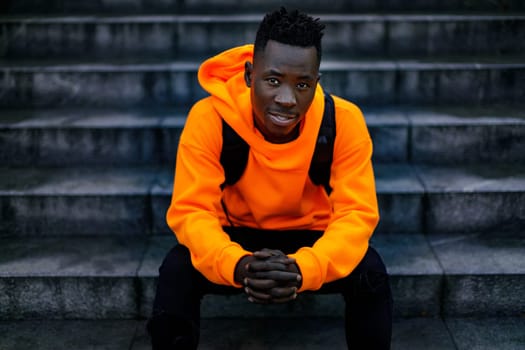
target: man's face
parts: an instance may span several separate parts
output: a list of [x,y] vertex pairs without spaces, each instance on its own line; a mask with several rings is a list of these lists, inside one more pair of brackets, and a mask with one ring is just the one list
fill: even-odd
[[255,125],[267,141],[274,143],[284,143],[293,140],[297,135],[297,129],[299,124],[304,117],[313,99],[319,78],[319,67],[316,48],[312,46],[307,48],[289,45],[269,40],[263,52],[257,53],[252,66],[248,61],[246,65],[245,76],[247,85],[251,88],[251,98]]

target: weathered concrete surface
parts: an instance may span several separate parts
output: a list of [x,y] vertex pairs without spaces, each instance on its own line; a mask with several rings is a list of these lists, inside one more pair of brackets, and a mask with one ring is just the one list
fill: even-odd
[[444,303],[443,311],[445,315],[463,316],[512,315],[516,316],[525,314],[525,235],[516,233],[508,234],[494,232],[484,234],[444,235],[434,236],[430,238],[433,249],[445,273]]
[[129,320],[123,320],[115,321],[109,320],[87,321],[74,321],[39,320],[35,321],[0,321],[0,350],[24,350],[28,349],[51,350],[70,350],[74,349],[81,350],[126,350],[131,346],[138,325],[137,321]]
[[0,168],[0,203],[1,207],[0,236],[29,235],[113,235],[117,234],[134,235],[143,235],[150,232],[150,211],[148,194],[156,178],[155,168],[120,168],[116,169],[87,167],[53,169],[49,168]]
[[379,109],[381,110],[367,109],[363,109],[363,113],[366,121],[369,132],[373,142],[373,163],[382,163],[408,162],[410,125],[408,119],[402,111],[394,108]]
[[[18,63],[0,64],[0,74],[5,77],[0,98],[0,108],[36,107],[41,109],[59,105],[65,107],[131,107],[176,106],[188,108],[199,99],[207,95],[197,82],[197,70],[200,64],[196,61],[167,61],[163,62],[136,59],[124,62],[94,61],[71,64],[67,62],[57,61],[42,64]],[[322,83],[326,90],[350,100],[358,105],[386,106],[399,104],[406,105],[453,105],[458,106],[506,103],[522,105],[525,92],[525,64],[519,59],[505,58],[480,62],[466,62],[454,59],[443,59],[439,62],[404,60],[405,61],[360,58],[356,60],[342,59],[325,59],[321,65]]]
[[[171,57],[192,54],[200,56],[219,52],[226,48],[254,41],[261,14],[239,14],[235,12],[227,15],[209,15],[205,20],[197,16],[181,16],[174,14],[131,16],[126,17],[96,16],[56,17],[49,18],[19,17],[1,19],[4,43],[2,54],[8,57],[34,57],[38,58],[54,56],[73,57],[80,55],[84,57]],[[347,51],[349,56],[405,56],[414,55],[425,57],[436,54],[484,54],[496,52],[517,53],[525,49],[524,40],[525,16],[516,15],[481,16],[453,15],[419,15],[389,16],[378,14],[345,14],[321,15],[321,20],[327,25],[326,32],[331,34],[323,39],[323,52],[330,54]]]
[[[258,349],[302,349],[313,350],[336,349],[347,349],[345,339],[343,318],[331,318],[291,319],[287,320],[279,319],[263,319],[239,320],[231,319],[203,320],[201,330],[201,340],[199,349],[241,349],[245,350]],[[393,323],[392,350],[418,349],[439,350],[455,350],[454,344],[444,324],[440,319],[426,318],[417,318],[413,319],[399,319]],[[149,349],[149,338],[143,328],[140,328],[132,350],[144,350]]]
[[376,179],[376,188],[378,195],[378,202],[380,213],[380,221],[375,232],[398,233],[421,233],[423,228],[423,201],[424,189],[412,166],[405,164],[394,164],[390,165],[382,164],[376,164],[374,167]]
[[442,108],[411,110],[407,112],[407,117],[410,121],[411,130],[410,147],[410,160],[417,163],[443,164],[492,163],[490,164],[507,163],[523,163],[525,159],[525,137],[525,114],[522,109],[504,108],[485,108],[481,109],[467,108],[446,109]]
[[394,301],[394,314],[398,316],[407,316],[411,317],[424,316],[439,316],[441,308],[441,296],[443,285],[443,271],[430,246],[425,236],[418,234],[375,234],[372,239],[372,244],[382,256],[391,278],[391,283]]
[[425,188],[428,203],[425,213],[425,232],[435,234],[433,233],[520,232],[525,225],[525,168],[521,165],[495,165],[487,166],[479,165],[455,167],[433,166],[416,166],[417,172]]
[[523,316],[514,318],[456,318],[446,319],[446,323],[451,335],[454,339],[458,350],[469,350],[473,349],[480,350],[491,350],[495,349],[508,350],[521,350],[525,348],[525,319]]
[[[248,0],[241,2],[233,0],[190,0],[186,1],[176,0],[149,0],[146,4],[141,0],[112,0],[93,2],[80,2],[76,0],[66,0],[49,2],[44,0],[19,0],[5,3],[4,9],[14,13],[49,13],[53,14],[60,13],[70,14],[83,13],[111,14],[116,13],[122,14],[167,13],[202,14],[219,12],[228,13],[253,13],[253,11],[264,13],[282,5],[282,1],[270,0],[263,2],[256,0]],[[364,0],[356,2],[350,2],[343,0],[335,0],[328,3],[311,0],[291,0],[286,3],[294,7],[299,7],[308,12],[319,13],[366,12],[364,13],[377,12],[381,13],[390,12],[405,12],[424,11],[441,12],[488,11],[488,13],[504,13],[509,10],[517,11],[525,10],[525,4],[520,0],[507,0],[503,3],[487,0],[478,0],[470,2],[451,0],[417,0],[409,2],[397,0],[387,0],[379,2],[375,0]]]
[[[278,319],[258,320],[206,319],[202,320],[200,349],[226,350],[231,349],[305,349],[309,350],[334,349],[346,349],[343,320],[339,318],[317,318],[308,320],[302,319],[286,320]],[[146,333],[144,321],[107,320],[89,321],[61,321],[42,320],[38,321],[0,321],[0,349],[5,350],[37,349],[42,350],[96,349],[107,350],[142,350],[151,349],[149,337]],[[523,330],[525,319],[521,318],[482,318],[478,319],[460,318],[449,318],[444,321],[438,318],[423,318],[395,319],[393,326],[392,350],[417,349],[440,350],[469,350],[473,349],[486,350],[521,350],[525,344]]]
[[137,317],[137,292],[135,284],[135,278],[145,247],[145,241],[137,239],[103,237],[92,239],[79,237],[71,238],[37,238],[21,240],[13,239],[2,239],[2,254],[0,258],[0,319],[63,318],[111,319],[118,318],[126,319]]

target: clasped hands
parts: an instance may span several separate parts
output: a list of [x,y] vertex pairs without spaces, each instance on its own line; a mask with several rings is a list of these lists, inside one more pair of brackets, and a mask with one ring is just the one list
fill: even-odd
[[279,303],[284,303],[293,300],[297,297],[297,290],[301,287],[302,278],[298,267],[294,259],[289,257],[279,250],[263,249],[240,259],[235,270],[235,279],[238,283],[242,284],[249,301],[262,304]]

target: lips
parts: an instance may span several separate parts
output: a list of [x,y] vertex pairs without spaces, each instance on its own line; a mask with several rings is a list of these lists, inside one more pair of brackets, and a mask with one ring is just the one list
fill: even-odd
[[269,111],[268,116],[272,123],[279,126],[288,126],[296,122],[297,116],[292,114],[287,114],[270,112]]

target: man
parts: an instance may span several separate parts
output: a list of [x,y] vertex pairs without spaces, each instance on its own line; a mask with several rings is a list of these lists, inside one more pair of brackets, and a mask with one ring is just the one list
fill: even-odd
[[[282,8],[265,16],[259,27],[254,46],[248,45],[231,49],[204,62],[198,71],[199,83],[211,95],[196,103],[190,112],[179,143],[172,201],[166,219],[179,243],[167,255],[159,271],[159,279],[153,313],[148,325],[154,349],[195,349],[198,343],[201,297],[209,293],[244,293],[250,302],[265,304],[291,302],[303,292],[341,293],[345,299],[346,337],[350,349],[389,349],[392,318],[392,301],[386,269],[378,254],[368,243],[379,220],[371,158],[372,144],[362,114],[352,103],[334,96],[336,133],[330,172],[330,193],[321,185],[314,184],[309,176],[309,169],[325,107],[324,93],[320,85],[321,40],[324,27],[318,20],[296,11],[290,12]],[[221,162],[223,119],[249,146],[248,160],[240,180],[224,187],[225,170]]]

